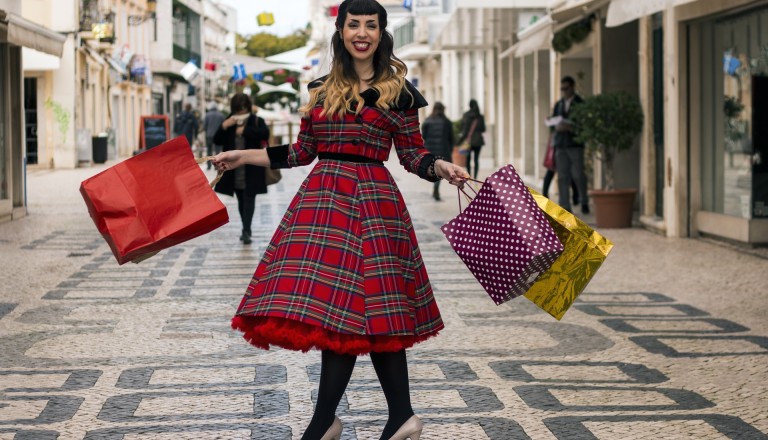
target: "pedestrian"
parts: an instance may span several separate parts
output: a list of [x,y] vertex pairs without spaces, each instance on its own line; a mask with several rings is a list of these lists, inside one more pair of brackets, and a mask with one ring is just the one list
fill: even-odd
[[[213,140],[213,138],[216,133],[225,119],[224,114],[219,110],[217,105],[215,102],[211,102],[208,107],[208,110],[204,118],[203,126],[205,131],[207,155],[212,156],[221,152],[222,148],[221,145],[217,145]],[[208,161],[207,169],[211,169],[212,164]]]
[[407,66],[393,54],[393,37],[387,30],[387,11],[375,0],[344,0],[339,7],[331,43],[333,54],[331,73],[309,84],[310,100],[304,107],[298,141],[292,145],[275,146],[267,149],[223,152],[215,158],[217,169],[228,170],[246,163],[281,168],[309,165],[316,157],[320,159],[302,184],[268,246],[232,323],[252,345],[266,349],[272,346],[304,351],[321,349],[321,372],[315,411],[302,440],[339,440],[343,426],[334,414],[349,381],[358,355],[369,354],[387,401],[389,416],[381,439],[418,440],[423,426],[411,407],[406,349],[437,334],[444,327],[423,263],[411,220],[395,181],[382,162],[388,158],[393,141],[401,164],[409,171],[430,182],[443,178],[460,187],[468,176],[464,170],[426,151],[419,129],[418,109],[428,104],[413,85],[406,81]]
[[[549,189],[556,173],[555,169],[547,169],[543,179],[542,193],[545,197],[549,198]],[[578,205],[580,201],[578,186],[573,178],[571,181],[572,199],[574,205]]]
[[560,206],[567,210],[572,211],[569,195],[569,189],[572,181],[575,181],[578,187],[578,199],[581,203],[582,214],[589,214],[589,208],[586,176],[584,170],[584,159],[585,149],[583,144],[577,142],[574,138],[574,123],[567,118],[573,106],[580,104],[584,101],[575,91],[575,80],[569,76],[564,76],[560,82],[562,98],[556,102],[553,111],[553,118],[562,118],[555,126],[554,139],[553,143],[555,151],[555,163],[558,180],[559,202]]
[[[263,149],[268,142],[271,133],[264,120],[251,112],[252,106],[250,98],[242,93],[237,93],[231,98],[230,107],[230,113],[217,130],[212,139],[214,144],[222,145],[224,151],[239,151],[257,149]],[[252,232],[251,228],[255,207],[255,200],[257,195],[267,193],[265,170],[264,166],[257,166],[250,164],[239,168],[230,173],[225,173],[215,187],[215,191],[230,196],[235,195],[238,202],[238,209],[242,223],[242,231],[240,239],[244,244],[252,244]]]
[[[469,104],[470,109],[464,113],[461,121],[459,145],[468,140],[470,148],[469,155],[467,162],[467,171],[472,172],[472,176],[477,179],[479,167],[479,160],[480,152],[484,143],[484,139],[483,134],[486,130],[484,118],[480,111],[478,103],[475,99],[471,99]],[[472,159],[473,155],[475,160],[473,170],[472,166]]]
[[[433,111],[430,116],[426,119],[422,125],[422,136],[424,140],[424,145],[427,150],[434,155],[442,157],[446,160],[450,160],[452,149],[455,144],[455,138],[452,123],[445,115],[445,106],[440,102],[436,102],[433,107]],[[440,202],[439,186],[440,180],[434,182],[433,193],[433,199]]]
[[[547,170],[543,179],[542,192],[545,198],[549,198],[549,189],[556,173],[556,168],[555,164],[553,140],[554,134],[552,128],[551,131],[543,165]],[[579,197],[578,188],[575,181],[572,178],[571,183],[571,188],[573,192],[572,196],[574,205],[579,205]]]
[[185,103],[183,111],[176,116],[174,123],[174,131],[176,136],[185,136],[187,139],[191,148],[193,146],[195,138],[199,129],[199,125],[198,120],[192,110],[192,105],[189,103]]

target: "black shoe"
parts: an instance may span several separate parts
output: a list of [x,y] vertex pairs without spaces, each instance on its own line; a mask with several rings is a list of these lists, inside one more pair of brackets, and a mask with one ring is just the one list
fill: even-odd
[[440,193],[433,193],[433,199],[436,201],[440,201],[441,199],[440,195],[438,194]]
[[578,206],[580,203],[580,201],[579,197],[573,197],[572,202],[572,203],[574,206]]
[[581,210],[582,214],[590,214],[590,210],[589,205],[582,205]]
[[250,233],[243,233],[243,240],[242,238],[243,244],[251,244],[252,242]]

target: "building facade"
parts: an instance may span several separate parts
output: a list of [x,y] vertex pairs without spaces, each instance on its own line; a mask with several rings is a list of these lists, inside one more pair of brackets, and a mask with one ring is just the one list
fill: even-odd
[[0,222],[26,216],[26,195],[25,180],[26,164],[28,159],[27,146],[27,138],[37,138],[38,133],[26,124],[25,113],[18,110],[25,107],[25,84],[23,71],[25,52],[29,50],[56,61],[61,57],[65,50],[67,38],[49,28],[22,18],[22,2],[18,0],[0,0]]

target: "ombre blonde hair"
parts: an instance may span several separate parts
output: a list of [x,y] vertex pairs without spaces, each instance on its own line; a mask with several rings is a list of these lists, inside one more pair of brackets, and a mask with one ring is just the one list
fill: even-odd
[[413,100],[413,96],[406,87],[407,66],[393,54],[394,43],[392,35],[386,30],[387,22],[387,12],[376,0],[346,0],[340,5],[336,23],[337,30],[331,40],[333,55],[331,72],[317,87],[311,88],[309,102],[301,107],[300,111],[306,114],[319,104],[323,106],[320,117],[343,117],[348,113],[359,114],[364,105],[359,86],[360,79],[354,68],[353,59],[345,47],[340,35],[348,14],[357,15],[378,15],[381,38],[379,45],[373,57],[374,76],[370,80],[371,87],[378,92],[376,107],[387,110],[393,107],[400,99],[402,93],[407,93]]

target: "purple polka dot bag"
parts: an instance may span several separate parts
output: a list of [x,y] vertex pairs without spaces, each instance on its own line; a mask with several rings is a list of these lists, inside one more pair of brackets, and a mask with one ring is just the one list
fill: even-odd
[[465,210],[441,228],[452,247],[478,281],[497,305],[526,293],[541,274],[547,271],[561,254],[564,248],[544,214],[513,167],[508,164],[489,176]]

